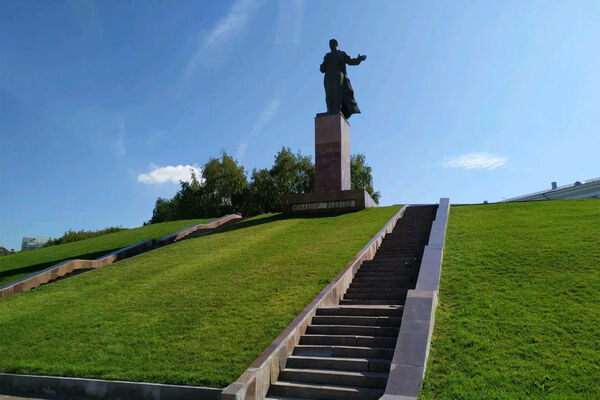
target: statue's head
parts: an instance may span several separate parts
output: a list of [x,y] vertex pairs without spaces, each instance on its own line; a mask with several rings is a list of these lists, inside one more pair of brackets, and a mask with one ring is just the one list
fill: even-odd
[[337,50],[338,43],[336,39],[331,39],[329,42],[330,49],[333,51]]

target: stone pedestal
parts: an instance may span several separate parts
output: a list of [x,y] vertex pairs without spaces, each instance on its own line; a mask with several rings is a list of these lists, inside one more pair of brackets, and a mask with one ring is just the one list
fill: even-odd
[[341,113],[335,114],[324,113],[316,115],[315,122],[315,192],[303,194],[290,194],[282,197],[282,209],[284,213],[302,213],[354,211],[377,206],[365,189],[351,190],[350,157],[350,126]]
[[321,192],[345,190],[351,190],[350,161],[350,127],[348,123],[341,113],[335,114],[328,114],[317,114],[315,121],[315,192]]

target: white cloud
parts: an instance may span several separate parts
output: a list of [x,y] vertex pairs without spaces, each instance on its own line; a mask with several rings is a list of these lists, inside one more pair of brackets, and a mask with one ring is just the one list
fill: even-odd
[[201,38],[199,46],[189,60],[186,67],[185,76],[189,76],[200,64],[209,64],[215,62],[213,51],[222,46],[244,31],[248,22],[253,16],[258,8],[262,5],[263,0],[236,0],[225,15],[207,32]]
[[191,165],[181,165],[160,167],[155,165],[151,165],[151,171],[147,173],[138,174],[137,181],[146,184],[160,184],[168,182],[179,183],[180,181],[191,182],[191,171],[193,171],[200,180],[202,171],[199,167]]
[[274,117],[279,109],[281,102],[279,99],[277,99],[270,102],[263,110],[260,114],[259,117],[252,127],[249,134],[241,140],[237,148],[236,157],[239,162],[244,156],[249,143],[250,139],[258,135],[264,128]]
[[454,157],[446,157],[442,162],[442,168],[460,168],[469,170],[472,169],[481,169],[492,170],[505,165],[509,158],[500,156],[494,153],[486,152],[474,152],[464,154]]

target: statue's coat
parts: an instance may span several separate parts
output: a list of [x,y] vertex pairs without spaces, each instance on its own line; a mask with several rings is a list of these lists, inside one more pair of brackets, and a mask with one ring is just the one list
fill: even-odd
[[351,58],[343,51],[335,50],[326,54],[323,62],[320,67],[321,72],[325,72],[324,83],[326,93],[327,111],[331,113],[341,112],[347,120],[353,114],[361,112],[354,98],[354,93],[350,81],[347,76],[346,71],[346,65],[357,65],[361,63],[361,58]]

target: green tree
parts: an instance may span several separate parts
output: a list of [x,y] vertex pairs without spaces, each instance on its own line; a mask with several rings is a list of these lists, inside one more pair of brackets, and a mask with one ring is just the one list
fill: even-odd
[[238,165],[236,161],[225,152],[223,152],[220,158],[210,158],[203,168],[203,186],[204,194],[203,198],[206,208],[206,212],[212,216],[217,216],[237,212],[241,212],[244,201],[243,197],[246,192],[248,184],[246,176],[243,167]]
[[244,212],[247,215],[254,215],[267,212],[281,212],[281,197],[286,194],[293,193],[304,193],[312,191],[314,186],[314,166],[309,156],[304,156],[299,152],[295,154],[288,148],[282,147],[275,157],[273,166],[268,170],[267,169],[253,170],[250,184],[245,197]]
[[156,201],[152,217],[150,220],[150,223],[157,223],[169,221],[177,219],[176,216],[176,207],[174,207],[174,199],[171,200],[159,197]]
[[207,217],[206,206],[204,199],[206,191],[198,179],[194,171],[195,170],[190,170],[191,176],[190,182],[180,181],[180,189],[171,201],[174,209],[174,215],[175,219],[187,219]]
[[374,190],[373,186],[372,169],[366,162],[366,158],[364,154],[357,153],[351,156],[351,185],[352,189],[365,189],[371,196],[378,205],[380,197],[380,192]]
[[276,189],[279,195],[294,193],[304,193],[311,192],[314,188],[314,166],[310,156],[304,156],[299,152],[295,155],[289,148],[283,147],[275,157],[274,164],[270,170],[270,174],[273,178]]
[[269,170],[265,169],[254,169],[252,173],[250,186],[246,197],[247,201],[244,211],[246,215],[255,215],[267,212],[271,212],[280,211],[280,198],[277,191],[273,177],[271,175]]

